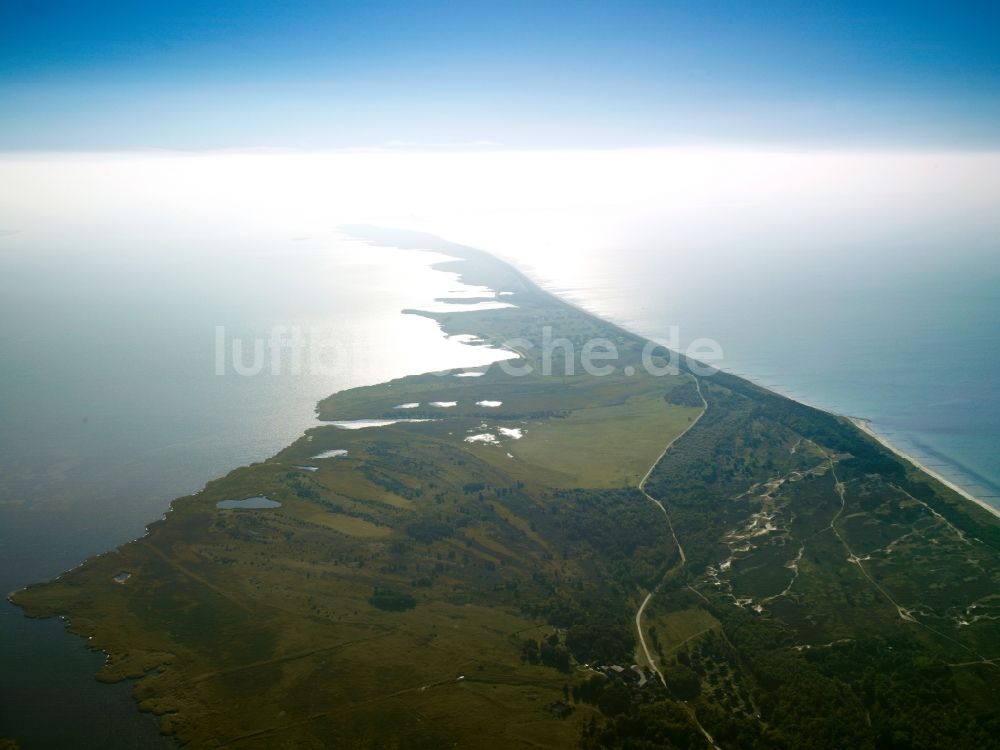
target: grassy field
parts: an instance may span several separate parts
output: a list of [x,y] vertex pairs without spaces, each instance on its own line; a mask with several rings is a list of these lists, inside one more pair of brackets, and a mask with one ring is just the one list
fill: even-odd
[[591,407],[574,411],[566,418],[526,423],[524,437],[511,443],[510,451],[517,460],[558,473],[561,485],[573,487],[603,487],[636,485],[668,443],[686,428],[702,409],[669,405],[659,392],[630,397],[620,405]]

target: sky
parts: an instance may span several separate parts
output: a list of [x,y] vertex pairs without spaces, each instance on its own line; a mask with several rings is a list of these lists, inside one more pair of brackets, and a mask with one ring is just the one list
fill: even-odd
[[807,147],[992,150],[1000,144],[1000,6],[994,2],[748,2],[744,0],[569,2],[443,2],[268,0],[193,2],[1,0],[0,5],[0,150],[427,149],[516,149],[664,147],[716,144],[776,144]]

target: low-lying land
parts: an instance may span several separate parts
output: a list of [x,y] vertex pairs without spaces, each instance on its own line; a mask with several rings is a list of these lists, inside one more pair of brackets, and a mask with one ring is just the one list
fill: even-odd
[[[16,592],[13,600],[33,616],[65,616],[69,628],[109,655],[100,680],[134,678],[139,707],[159,715],[162,729],[190,747],[704,747],[873,748],[987,747],[996,745],[1000,680],[1000,525],[994,517],[893,455],[846,420],[809,408],[722,373],[699,377],[685,360],[675,375],[654,376],[639,365],[644,340],[555,299],[486,254],[423,237],[395,235],[390,241],[441,250],[466,282],[503,291],[504,309],[429,313],[449,334],[469,334],[492,346],[514,339],[542,341],[544,325],[578,348],[596,336],[614,342],[621,356],[612,375],[565,374],[564,360],[543,376],[536,349],[516,349],[534,373],[514,377],[495,365],[478,377],[426,374],[335,394],[318,405],[322,420],[415,420],[359,429],[319,426],[271,459],[243,468],[182,499],[141,539],[90,560],[54,581]],[[217,509],[218,502],[261,497],[281,505]],[[653,593],[638,621],[652,664],[640,646],[636,610]]]

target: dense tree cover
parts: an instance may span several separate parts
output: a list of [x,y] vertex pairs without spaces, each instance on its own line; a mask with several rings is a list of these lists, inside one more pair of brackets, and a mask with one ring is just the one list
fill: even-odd
[[[837,639],[822,647],[801,649],[801,631],[823,633],[817,625],[811,603],[794,594],[783,610],[791,619],[755,613],[722,596],[701,604],[722,624],[721,636],[703,638],[698,646],[675,655],[677,662],[662,664],[671,697],[691,702],[701,722],[722,747],[837,748],[999,747],[997,704],[969,695],[996,680],[993,666],[946,667],[927,641],[913,637],[914,626],[894,618],[858,622],[860,637]],[[847,609],[867,600],[887,609],[887,598],[849,568],[842,571],[829,567],[848,556],[840,540],[830,528],[842,504],[831,476],[810,472],[835,456],[839,481],[852,483],[842,524],[850,524],[851,543],[870,550],[902,535],[908,525],[927,523],[928,513],[920,504],[901,502],[900,488],[980,543],[997,548],[1000,529],[946,500],[934,487],[910,476],[897,458],[842,419],[796,403],[721,373],[701,386],[709,407],[696,428],[673,448],[654,471],[646,490],[664,502],[688,556],[683,576],[657,596],[665,601],[681,595],[680,587],[731,554],[724,535],[745,525],[762,504],[740,499],[777,478],[794,477],[798,483],[783,490],[793,510],[782,522],[803,541],[827,534],[824,543],[795,541],[779,561],[793,557],[800,543],[806,547],[804,564],[825,566],[831,582],[819,606],[834,607],[839,599]],[[884,530],[850,520],[858,512],[872,514],[886,524]],[[986,587],[965,583],[970,602]],[[763,569],[763,555],[740,570]],[[864,634],[868,629],[887,632],[879,637]]]
[[565,541],[567,553],[575,553],[577,559],[593,559],[605,566],[611,581],[632,591],[636,585],[653,586],[679,557],[658,511],[636,489],[582,490],[556,490],[548,500],[550,513],[539,521],[545,532]]
[[[790,523],[806,539],[827,529],[840,504],[831,475],[809,473],[836,454],[842,480],[885,471],[888,479],[944,514],[950,507],[931,490],[908,482],[897,461],[836,418],[776,396],[760,399],[716,384],[702,385],[710,407],[697,428],[666,455],[646,488],[666,503],[688,559],[680,572],[676,550],[649,504],[634,491],[563,490],[553,493],[545,512],[533,518],[533,528],[548,539],[558,540],[567,559],[586,562],[593,582],[570,590],[553,583],[535,610],[565,631],[565,648],[580,664],[630,663],[636,648],[634,625],[626,614],[635,610],[636,591],[664,585],[660,598],[708,609],[722,628],[661,662],[668,689],[594,676],[573,690],[576,699],[598,707],[603,719],[590,726],[583,740],[584,747],[704,747],[704,741],[686,705],[723,748],[859,748],[884,749],[997,746],[997,714],[988,704],[976,708],[960,693],[953,670],[934,663],[923,643],[914,640],[852,639],[815,650],[795,650],[801,639],[794,625],[738,607],[723,597],[707,603],[685,592],[684,584],[730,553],[722,538],[729,529],[738,528],[758,506],[733,500],[779,476],[797,475],[802,481],[787,490],[797,506]],[[916,523],[925,511],[914,504],[904,507],[892,501],[884,482],[869,493],[856,491],[857,507],[876,514],[889,501],[896,524]],[[527,646],[526,660],[543,664],[542,646]],[[966,529],[991,538],[968,517],[958,513]],[[803,434],[823,443],[824,450],[802,448]],[[649,635],[655,651],[658,636]]]
[[734,715],[717,703],[700,702],[697,714],[706,728],[727,747],[754,747],[761,738],[767,747],[798,748],[857,748],[925,750],[944,747],[997,747],[1000,717],[986,697],[978,708],[969,706],[968,697],[959,695],[951,668],[927,663],[926,654],[917,640],[908,636],[852,640],[802,652],[788,648],[789,631],[778,623],[768,622],[740,608],[720,605],[711,610],[721,621],[734,653],[723,656],[747,666],[761,720],[757,723]]
[[677,663],[668,668],[665,674],[666,686],[672,697],[677,700],[686,701],[693,700],[699,696],[701,691],[701,680],[696,672],[682,663]]
[[397,479],[383,468],[373,462],[366,462],[359,468],[368,481],[381,487],[389,492],[411,500],[422,496],[423,490],[419,488],[413,488]]
[[603,663],[630,662],[635,648],[635,637],[622,617],[605,606],[597,610],[580,610],[567,629],[567,646],[577,660],[586,663],[598,662]]
[[390,589],[382,588],[376,588],[372,596],[369,600],[373,607],[388,611],[403,611],[416,607],[416,600],[411,595]]
[[[870,735],[877,748],[922,749],[945,747],[990,747],[1000,744],[1000,718],[995,711],[994,696],[981,696],[972,709],[958,692],[952,669],[942,664],[929,664],[922,658],[920,644],[906,635],[892,638],[875,638],[841,643],[809,653],[807,659],[818,671],[849,686],[864,707],[871,726]],[[993,669],[985,665],[981,669]]]
[[549,639],[543,639],[540,643],[533,639],[526,639],[522,645],[522,660],[532,664],[539,664],[557,669],[562,672],[567,673],[571,672],[571,659],[568,650],[557,642],[553,642]]
[[[530,584],[521,587],[520,604],[523,611],[534,616],[542,616],[551,624],[566,630],[565,646],[579,663],[632,663],[637,643],[631,616],[638,586],[651,586],[677,561],[677,552],[659,512],[638,491],[630,489],[588,490],[554,490],[543,509],[518,504],[518,511],[525,514],[540,535],[553,541],[562,552],[562,556],[587,572],[587,583],[580,581],[572,587],[536,576]],[[517,503],[517,497],[505,498],[506,503]]]
[[641,691],[619,679],[596,675],[581,683],[573,692],[574,699],[597,707],[605,719],[593,722],[586,730],[581,744],[583,748],[637,748],[642,750],[658,748],[704,748],[704,738],[692,721],[690,714],[679,704],[669,699],[660,688],[652,684]]
[[[921,665],[920,644],[908,638],[848,642],[801,654],[784,646],[788,633],[736,607],[713,609],[725,621],[727,637],[707,640],[698,650],[707,658],[749,667],[749,674],[740,678],[752,686],[759,717],[732,710],[726,696],[713,695],[694,670],[687,666],[688,656],[665,667],[668,695],[676,701],[690,702],[699,720],[723,748],[870,748],[874,750],[927,750],[945,747],[997,747],[1000,722],[988,699],[974,712],[957,693],[951,670],[940,665]],[[619,680],[596,674],[573,689],[574,699],[596,706],[606,719],[591,726],[582,743],[587,748],[648,747],[703,747],[704,740],[693,728],[690,717],[654,684],[640,690]]]
[[315,482],[301,472],[288,472],[286,475],[286,482],[295,494],[299,497],[313,501],[318,500],[320,496]]
[[698,388],[693,380],[688,380],[675,387],[665,395],[665,399],[669,404],[673,405],[695,407],[701,407],[703,402]]
[[565,647],[579,663],[611,664],[620,662],[631,663],[636,643],[633,629],[628,614],[632,604],[623,591],[612,588],[579,591],[577,596],[556,595],[527,609],[530,613],[542,616],[550,623],[566,630]]
[[425,518],[411,523],[406,526],[406,531],[407,535],[419,542],[426,544],[431,544],[436,541],[452,536],[454,532],[453,526],[445,522],[432,519]]
[[854,467],[863,472],[880,474],[888,479],[903,479],[904,467],[889,451],[873,442],[859,439],[857,429],[845,420],[828,413],[792,400],[725,372],[718,371],[710,379],[717,393],[723,389],[730,394],[745,401],[755,416],[766,419],[832,450],[851,454]]

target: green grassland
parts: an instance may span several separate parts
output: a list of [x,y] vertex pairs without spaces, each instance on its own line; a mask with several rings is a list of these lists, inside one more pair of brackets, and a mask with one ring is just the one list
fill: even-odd
[[[355,430],[321,425],[265,462],[244,467],[182,499],[144,537],[13,596],[32,617],[64,616],[70,629],[109,654],[100,680],[134,679],[139,707],[159,715],[162,729],[189,747],[560,747],[701,748],[708,732],[719,747],[840,748],[992,747],[999,735],[1000,526],[992,516],[900,461],[843,419],[806,407],[722,373],[696,379],[684,362],[678,374],[655,377],[637,367],[643,340],[546,295],[511,268],[485,254],[426,237],[397,234],[382,240],[443,251],[465,281],[508,292],[509,309],[431,314],[449,334],[468,333],[496,346],[515,338],[539,341],[544,327],[578,345],[596,335],[615,342],[621,354],[615,374],[599,378],[580,372],[543,375],[537,348],[514,347],[533,374],[515,378],[494,364],[481,378],[435,372],[335,394],[318,406],[321,419],[416,418],[430,420]],[[654,594],[639,623],[653,662],[643,684],[600,672],[601,666],[645,664],[634,618],[648,592]],[[281,503],[277,508],[218,510],[216,502],[261,495]],[[486,433],[493,442],[467,442]]]
[[513,443],[510,449],[514,457],[538,469],[553,471],[562,475],[561,482],[568,487],[594,487],[635,486],[669,441],[691,423],[702,409],[669,405],[659,392],[629,398],[621,404],[574,410],[567,418],[525,422],[525,437]]

